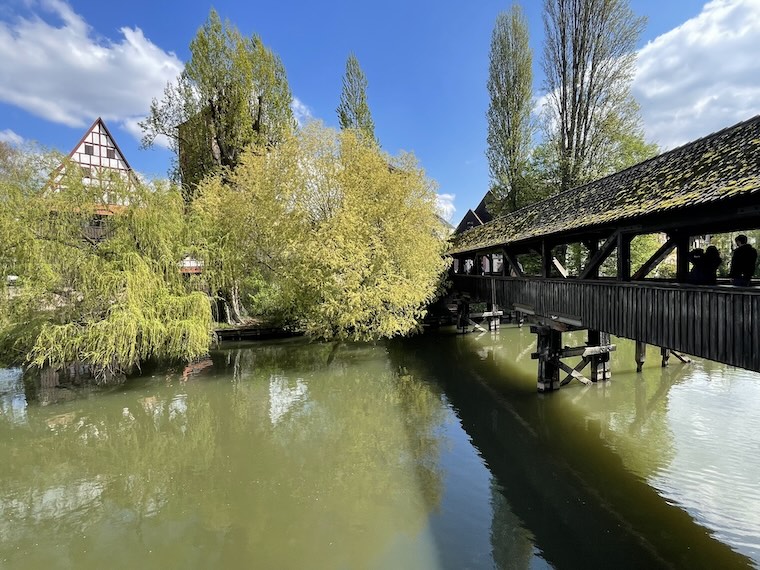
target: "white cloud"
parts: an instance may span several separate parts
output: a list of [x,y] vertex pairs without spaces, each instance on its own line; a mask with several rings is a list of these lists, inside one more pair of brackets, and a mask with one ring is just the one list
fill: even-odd
[[0,132],[0,142],[11,144],[9,145],[19,146],[24,143],[24,138],[19,135],[13,131],[9,129],[5,129]]
[[99,115],[105,120],[122,123],[134,135],[136,122],[147,113],[152,98],[160,96],[166,83],[178,75],[184,65],[173,53],[164,51],[147,39],[139,28],[120,28],[121,39],[114,41],[98,37],[87,23],[64,0],[33,0],[28,4],[34,13],[27,17],[18,16],[10,23],[0,21],[0,75],[14,80],[0,82],[0,99],[50,121],[74,127],[87,127]]
[[451,221],[456,210],[454,205],[455,195],[448,193],[444,193],[442,194],[437,194],[437,206],[439,215],[446,220],[450,222]]
[[299,125],[301,126],[314,119],[310,108],[299,99],[297,97],[293,97],[291,107],[294,116]]
[[734,124],[760,113],[760,58],[758,54],[760,31],[760,0],[714,0],[707,3],[699,15],[647,44],[639,53],[633,91],[640,105],[647,139],[654,141],[666,148],[672,148]]
[[[145,117],[130,117],[123,120],[121,124],[124,130],[131,134],[136,140],[142,140],[143,132],[139,124]],[[158,135],[153,141],[153,145],[159,147],[167,149],[171,149],[171,142],[167,136],[163,135]]]

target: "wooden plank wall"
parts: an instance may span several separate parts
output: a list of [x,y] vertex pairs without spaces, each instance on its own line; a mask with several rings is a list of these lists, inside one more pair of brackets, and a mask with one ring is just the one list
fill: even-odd
[[725,286],[699,287],[677,284],[654,284],[635,282],[560,280],[550,279],[522,279],[503,277],[456,275],[453,280],[456,291],[469,292],[475,300],[490,301],[492,287],[496,289],[496,299],[499,306],[510,309],[516,304],[532,307],[537,315],[545,316],[560,315],[580,321],[583,326],[631,339],[755,371],[760,371],[760,289]]

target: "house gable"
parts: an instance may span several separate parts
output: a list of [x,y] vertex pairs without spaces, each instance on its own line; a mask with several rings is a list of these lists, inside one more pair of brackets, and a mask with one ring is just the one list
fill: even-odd
[[[69,163],[80,167],[83,182],[88,185],[97,184],[104,189],[103,204],[111,204],[115,201],[108,194],[113,180],[127,181],[131,185],[136,185],[137,179],[130,165],[103,120],[99,116],[89,128],[68,155]],[[61,164],[55,174],[51,185],[56,191],[61,188],[65,165]]]

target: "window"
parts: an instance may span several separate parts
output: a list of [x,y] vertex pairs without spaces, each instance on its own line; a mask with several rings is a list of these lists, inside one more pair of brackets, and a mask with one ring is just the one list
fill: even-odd
[[93,145],[89,144],[85,144],[85,154],[90,155],[94,155],[94,149]]
[[107,158],[112,159],[116,158],[115,157],[115,149],[109,148],[106,150],[106,154]]

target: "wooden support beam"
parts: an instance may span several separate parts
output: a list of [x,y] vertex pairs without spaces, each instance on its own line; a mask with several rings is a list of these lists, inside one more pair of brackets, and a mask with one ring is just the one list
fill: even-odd
[[588,279],[598,275],[598,270],[601,265],[617,247],[619,231],[616,231],[608,238],[602,246],[591,258],[579,276],[579,279]]
[[563,358],[581,356],[585,358],[598,355],[607,354],[616,350],[616,345],[610,344],[604,345],[573,347],[565,347],[560,352],[560,357]]
[[525,276],[523,271],[516,257],[512,252],[505,249],[503,252],[504,257],[508,262],[510,266],[512,272],[518,277],[522,278]]
[[631,280],[639,280],[643,279],[665,259],[672,251],[676,247],[676,243],[671,237],[632,275]]
[[552,257],[552,262],[555,267],[563,278],[567,278],[568,276],[568,271],[556,257]]
[[559,353],[561,346],[561,332],[555,330],[549,327],[531,327],[532,331],[537,333],[538,372],[537,389],[541,392],[559,389],[560,385],[559,373],[560,367]]
[[646,344],[643,342],[637,340],[635,350],[635,359],[637,366],[637,372],[641,372],[646,358]]
[[670,350],[671,355],[675,356],[677,359],[684,363],[691,363],[692,361],[691,359],[684,355],[679,353],[674,350]]
[[589,358],[591,365],[591,371],[590,375],[592,382],[605,381],[611,379],[610,360],[609,352],[614,351],[617,346],[610,344],[610,334],[599,330],[589,329],[588,332],[587,348],[589,352]]
[[592,381],[581,374],[580,371],[588,365],[589,361],[583,358],[573,369],[562,361],[559,361],[559,365],[562,370],[567,373],[567,376],[561,381],[560,386],[564,386],[574,378],[586,385],[592,384]]
[[661,354],[661,367],[665,368],[669,365],[668,364],[670,356],[670,350],[662,346],[660,350]]
[[541,245],[542,271],[541,277],[545,278],[549,278],[551,275],[552,258],[551,253],[551,246],[547,240],[542,240]]
[[688,278],[689,266],[688,256],[689,250],[689,236],[684,234],[675,234],[673,238],[675,242],[676,246],[677,259],[676,266],[676,275],[677,281],[682,283],[686,282]]
[[618,232],[617,247],[617,278],[621,281],[630,281],[631,273],[631,247],[632,236]]

